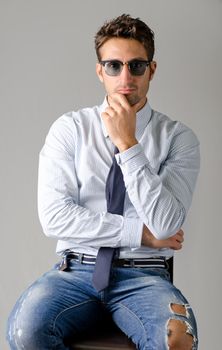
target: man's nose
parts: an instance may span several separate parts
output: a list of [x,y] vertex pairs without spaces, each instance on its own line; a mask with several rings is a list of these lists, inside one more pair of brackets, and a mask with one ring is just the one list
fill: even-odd
[[127,64],[124,64],[120,75],[122,81],[131,81],[133,79],[131,74],[129,70],[129,68]]

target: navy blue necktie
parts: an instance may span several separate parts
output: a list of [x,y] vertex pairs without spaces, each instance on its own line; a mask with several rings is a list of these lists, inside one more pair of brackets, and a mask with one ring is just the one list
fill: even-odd
[[[124,206],[125,192],[126,191],[124,182],[122,172],[118,164],[117,164],[115,156],[114,156],[112,165],[109,172],[106,183],[106,189],[107,211],[111,213],[122,215]],[[95,268],[93,276],[93,284],[95,288],[99,291],[103,290],[109,285],[109,281],[112,262],[115,254],[117,253],[118,249],[109,247],[101,247],[98,252]],[[114,153],[118,153],[118,149],[116,147]]]

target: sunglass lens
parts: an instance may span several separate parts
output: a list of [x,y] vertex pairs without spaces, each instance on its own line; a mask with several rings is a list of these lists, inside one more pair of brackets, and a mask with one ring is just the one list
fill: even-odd
[[146,69],[147,65],[147,63],[143,61],[135,60],[136,61],[132,61],[128,63],[130,71],[132,75],[143,75]]
[[106,62],[105,67],[106,73],[111,76],[116,76],[120,74],[122,66],[121,62],[115,61],[108,61],[110,62]]

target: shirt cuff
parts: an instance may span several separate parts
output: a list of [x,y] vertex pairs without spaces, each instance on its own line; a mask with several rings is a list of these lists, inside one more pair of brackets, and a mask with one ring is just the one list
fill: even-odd
[[122,169],[124,173],[130,174],[147,164],[149,163],[144,153],[142,146],[138,143],[125,151],[117,154],[115,155],[117,163]]
[[143,229],[143,222],[138,218],[124,218],[124,226],[123,226],[121,242],[121,247],[138,248],[141,246],[142,235]]

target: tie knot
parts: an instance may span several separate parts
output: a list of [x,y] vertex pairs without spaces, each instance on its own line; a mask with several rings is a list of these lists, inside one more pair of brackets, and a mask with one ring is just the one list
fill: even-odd
[[119,153],[119,149],[115,146],[114,151],[114,155],[118,153]]

